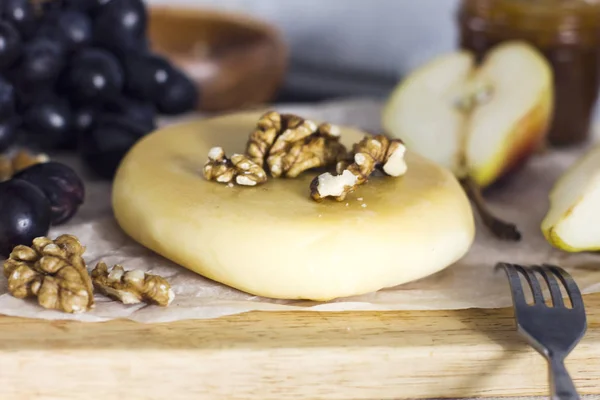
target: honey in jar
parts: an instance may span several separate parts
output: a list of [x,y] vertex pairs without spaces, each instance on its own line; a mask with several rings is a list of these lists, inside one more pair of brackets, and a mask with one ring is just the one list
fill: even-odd
[[588,139],[592,123],[593,113],[600,85],[600,0],[462,0],[458,10],[458,17],[461,48],[472,50],[480,61],[488,50],[498,43],[509,40],[525,40],[540,50],[552,65],[554,75],[555,99],[553,120],[548,135],[548,142],[555,146],[562,146],[578,144]]

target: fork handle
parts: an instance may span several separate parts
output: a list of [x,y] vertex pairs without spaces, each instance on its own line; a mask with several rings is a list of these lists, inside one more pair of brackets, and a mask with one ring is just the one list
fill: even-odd
[[550,385],[551,391],[551,400],[578,400],[580,399],[572,379],[569,374],[566,368],[562,357],[553,357],[549,362]]

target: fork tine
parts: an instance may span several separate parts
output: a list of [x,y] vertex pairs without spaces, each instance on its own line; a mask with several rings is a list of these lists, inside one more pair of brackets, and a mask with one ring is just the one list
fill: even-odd
[[519,306],[526,306],[527,304],[520,278],[519,274],[515,268],[511,264],[505,263],[498,263],[495,268],[503,268],[507,276],[511,290],[513,301],[515,308]]
[[548,286],[551,296],[554,307],[563,307],[564,305],[560,288],[560,286],[554,274],[549,272],[548,270],[537,265],[533,268],[543,276]]
[[572,305],[573,309],[583,309],[584,307],[582,295],[577,285],[571,275],[562,268],[554,265],[549,265],[545,264],[561,281],[566,288]]
[[536,277],[534,272],[520,265],[516,264],[512,264],[517,270],[523,274],[530,286],[535,304],[544,304],[544,299],[542,289],[537,277]]

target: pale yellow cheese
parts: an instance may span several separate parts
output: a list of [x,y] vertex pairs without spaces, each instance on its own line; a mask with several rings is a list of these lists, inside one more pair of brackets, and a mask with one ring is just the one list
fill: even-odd
[[[371,292],[421,278],[449,266],[467,252],[474,238],[474,221],[469,201],[452,173],[407,150],[406,159],[408,170],[403,177],[375,177],[342,202],[327,199],[320,204],[309,198],[309,183],[317,173],[309,172],[296,179],[272,179],[257,187],[234,187],[207,181],[202,177],[202,169],[211,147],[222,146],[228,155],[244,151],[246,141],[261,114],[243,113],[174,125],[151,134],[136,144],[122,162],[114,182],[113,205],[116,219],[125,232],[138,242],[182,266],[214,280],[250,293],[273,298],[325,300]],[[343,127],[341,140],[349,147],[362,138],[363,132]]]

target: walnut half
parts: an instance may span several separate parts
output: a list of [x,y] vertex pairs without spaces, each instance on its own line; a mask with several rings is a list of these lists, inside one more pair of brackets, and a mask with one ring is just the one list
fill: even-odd
[[4,263],[4,274],[8,281],[8,291],[17,298],[37,297],[39,303],[43,308],[60,310],[69,313],[82,313],[94,308],[93,286],[82,257],[85,249],[73,235],[61,235],[54,240],[44,237],[35,238],[31,247],[19,245],[14,248],[9,257]]
[[312,199],[318,202],[327,197],[334,197],[337,201],[341,201],[358,186],[366,183],[371,175],[378,170],[389,176],[399,177],[405,174],[407,169],[404,157],[406,149],[403,143],[398,139],[390,139],[383,135],[369,136],[364,137],[361,141],[355,144],[353,150],[354,155],[352,164],[341,160],[337,166],[337,176],[330,173],[324,173],[314,178],[310,186]]
[[231,183],[235,182],[239,185],[252,186],[266,182],[267,176],[263,168],[246,156],[239,154],[234,154],[231,158],[227,158],[224,151],[221,147],[214,147],[209,151],[208,160],[204,166],[203,172],[206,179],[211,181],[215,181],[221,183]]
[[109,273],[107,265],[103,262],[99,262],[91,274],[94,285],[99,291],[107,296],[120,301],[124,304],[136,304],[142,302],[164,306],[168,306],[173,300],[175,296],[167,280],[157,275],[147,274],[140,270],[125,271],[123,267],[119,265],[115,265]]

